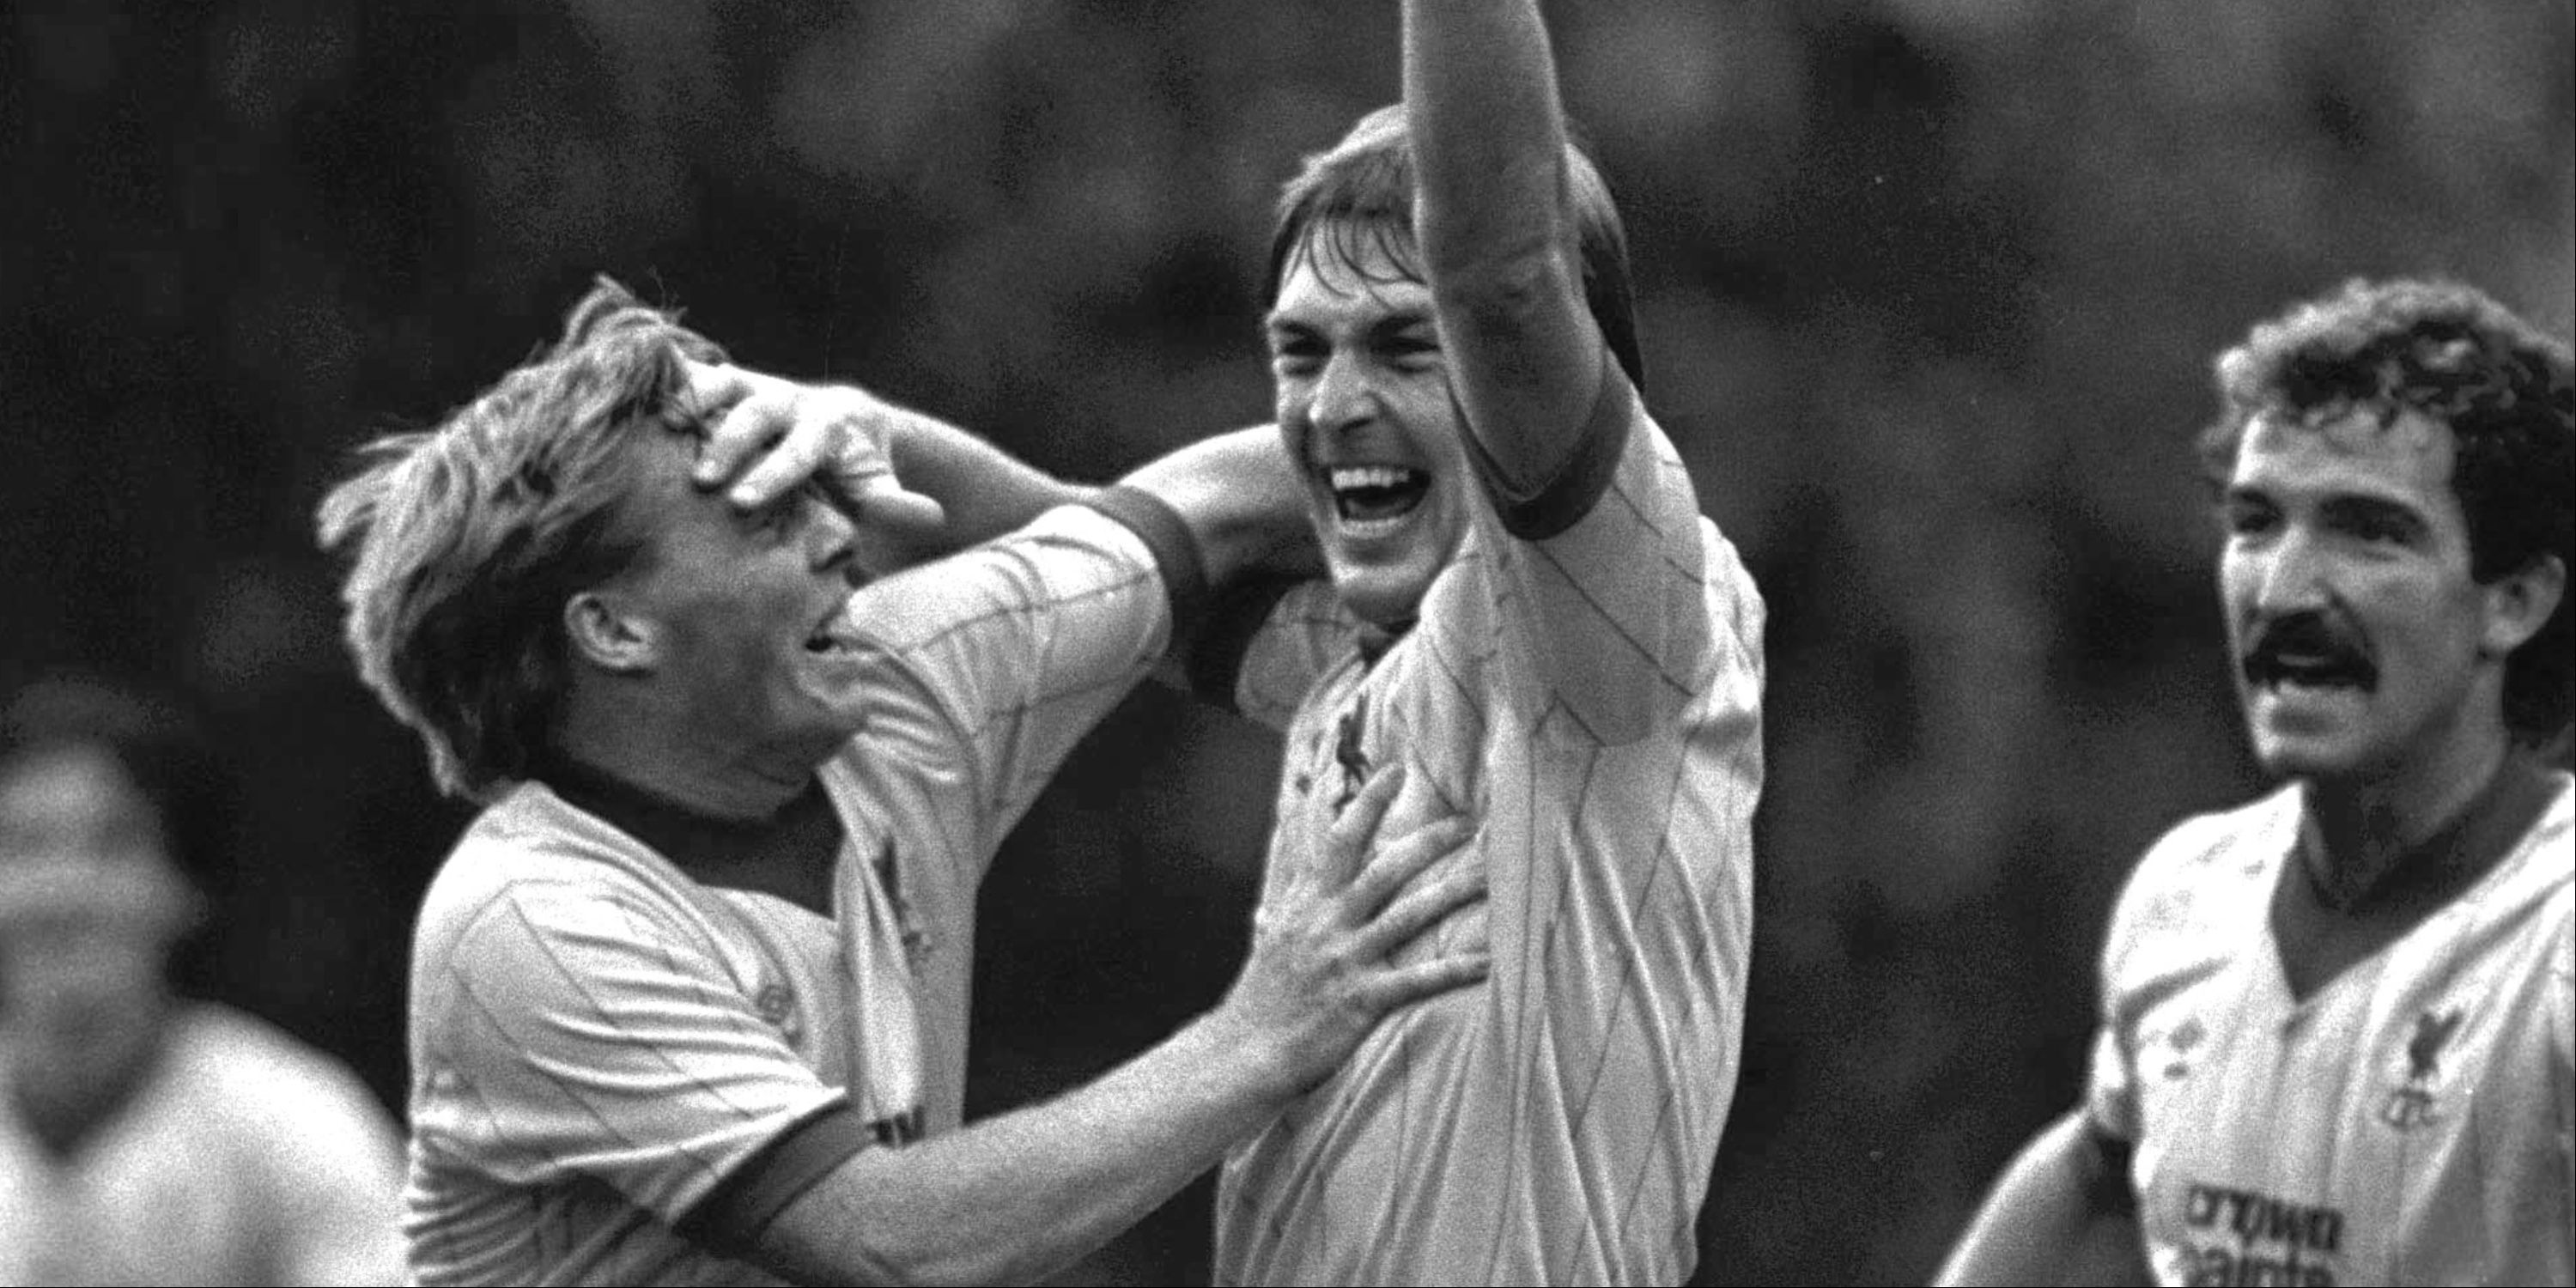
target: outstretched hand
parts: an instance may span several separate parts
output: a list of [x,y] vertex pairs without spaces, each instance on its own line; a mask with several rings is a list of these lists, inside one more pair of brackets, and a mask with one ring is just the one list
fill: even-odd
[[1472,820],[1454,814],[1389,839],[1379,833],[1406,775],[1400,763],[1381,767],[1335,823],[1316,862],[1302,864],[1256,914],[1250,955],[1218,1015],[1249,1027],[1251,1040],[1275,1043],[1291,1091],[1302,1092],[1334,1073],[1383,1018],[1402,1007],[1481,981],[1490,969],[1485,945],[1397,964],[1404,950],[1451,915],[1486,898],[1484,869],[1464,852],[1474,839]]
[[686,362],[692,397],[700,406],[725,409],[702,447],[692,480],[702,489],[725,488],[728,502],[743,511],[757,510],[807,482],[818,482],[854,523],[902,539],[926,538],[941,531],[947,516],[938,501],[905,489],[895,477],[890,452],[901,410],[856,387],[808,385],[737,366]]

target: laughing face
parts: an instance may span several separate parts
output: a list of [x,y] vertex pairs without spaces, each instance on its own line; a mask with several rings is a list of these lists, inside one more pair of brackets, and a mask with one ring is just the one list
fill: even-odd
[[817,762],[856,733],[865,716],[856,638],[845,613],[854,587],[864,580],[850,522],[810,486],[749,515],[687,481],[695,445],[675,437],[652,448],[651,476],[637,510],[647,530],[645,554],[623,578],[617,592],[651,638],[650,679],[701,735],[755,756]]
[[2260,417],[2244,433],[2226,489],[2221,581],[2239,692],[2257,760],[2274,775],[2359,780],[2462,770],[2483,736],[2502,737],[2500,694],[2505,655],[2520,641],[2501,591],[2473,580],[2467,521],[2451,483],[2455,447],[2449,429],[2411,412],[2383,426],[2373,412],[2354,412],[2312,426]]
[[1266,326],[1274,378],[1277,422],[1306,486],[1312,521],[1340,597],[1359,617],[1382,626],[1399,626],[1413,619],[1423,596],[1454,553],[1467,524],[1466,462],[1427,287],[1397,256],[1406,248],[1378,236],[1335,237],[1310,230],[1304,247],[1292,258]]

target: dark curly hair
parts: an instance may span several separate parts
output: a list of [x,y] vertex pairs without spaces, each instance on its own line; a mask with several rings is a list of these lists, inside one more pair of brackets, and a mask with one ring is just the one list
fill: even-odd
[[[2548,557],[2576,569],[2576,365],[2567,342],[2544,333],[2475,288],[2447,280],[2355,281],[2261,324],[2214,363],[2222,413],[2199,438],[2200,457],[2214,484],[2224,486],[2248,423],[2266,415],[2302,424],[2321,424],[2364,409],[2386,424],[2408,409],[2449,427],[2456,446],[2453,487],[2467,521],[2474,578],[2489,583]],[[2547,623],[2508,659],[2503,698],[2505,723],[2525,744],[2546,745],[2568,726],[2576,700],[2576,628],[2571,628],[2571,595],[2563,594]]]

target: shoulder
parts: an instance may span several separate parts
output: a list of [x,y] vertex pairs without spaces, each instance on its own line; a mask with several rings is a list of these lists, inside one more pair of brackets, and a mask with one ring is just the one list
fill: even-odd
[[[1731,642],[1737,657],[1748,657],[1752,666],[1759,671],[1763,661],[1762,647],[1767,623],[1767,606],[1754,579],[1735,546],[1722,533],[1711,519],[1698,515],[1695,524],[1701,549],[1705,552],[1702,600],[1715,636]],[[1718,661],[1726,660],[1727,651],[1720,649]]]
[[2295,785],[2288,785],[2238,808],[2190,816],[2171,827],[2149,847],[2126,881],[2112,917],[2104,954],[2106,969],[2115,979],[2141,963],[2151,966],[2168,949],[2202,952],[2235,942],[2236,923],[2264,907],[2270,882],[2297,835],[2301,796]]
[[265,1020],[218,1003],[192,1003],[174,1028],[170,1070],[175,1084],[189,1089],[189,1098],[205,1109],[254,1122],[269,1130],[298,1133],[276,1143],[291,1150],[310,1132],[357,1133],[390,1139],[394,1131],[390,1116],[349,1065]]
[[2131,877],[2123,900],[2142,912],[2175,900],[2202,895],[2231,896],[2241,884],[2258,883],[2271,873],[2296,837],[2301,805],[2297,786],[2285,785],[2258,799],[2235,808],[2190,816],[2173,825],[2148,848]]
[[2550,970],[2556,978],[2563,1003],[2576,973],[2576,865],[2569,862],[2570,850],[2576,847],[2576,778],[2562,772],[2558,776],[2558,792],[2521,845],[2526,881],[2532,883],[2542,917],[2548,928]]
[[661,862],[639,843],[611,825],[568,804],[540,784],[522,784],[482,812],[469,825],[431,881],[420,916],[419,936],[424,945],[467,934],[502,906],[576,907],[591,901],[646,893],[676,876],[652,871]]
[[415,1022],[441,1014],[465,995],[539,1005],[554,983],[604,971],[620,979],[647,964],[714,952],[713,932],[688,892],[689,879],[651,850],[612,826],[563,802],[539,784],[522,785],[476,818],[442,865],[425,896],[414,933],[411,1000]]

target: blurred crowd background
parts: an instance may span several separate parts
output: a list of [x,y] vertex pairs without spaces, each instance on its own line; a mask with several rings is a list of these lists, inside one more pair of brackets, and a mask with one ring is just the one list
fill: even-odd
[[[1836,0],[1812,4],[1553,3],[1566,96],[1631,220],[1653,406],[1770,599],[1769,780],[1759,823],[1758,929],[1742,1082],[1702,1221],[1701,1283],[1891,1282],[1926,1276],[2009,1151],[2079,1093],[2101,928],[2127,865],[2163,825],[2256,788],[2233,721],[2191,435],[2211,414],[2208,361],[2259,317],[2356,274],[2453,273],[2565,335],[2576,312],[2576,6],[2551,2]],[[208,709],[244,786],[243,856],[217,990],[352,1062],[398,1111],[407,937],[417,896],[466,812],[433,796],[420,754],[360,689],[338,643],[331,566],[311,547],[311,508],[362,437],[431,423],[550,336],[593,272],[609,271],[762,367],[862,383],[954,419],[1061,473],[1101,480],[1199,434],[1267,418],[1256,280],[1276,182],[1397,88],[1394,6],[1377,2],[1018,0],[444,0],[18,1],[0,21],[0,389],[9,429],[0,492],[0,683],[75,662],[177,685]],[[1097,1073],[1216,999],[1241,956],[1276,752],[1265,735],[1148,692],[1096,735],[1014,838],[985,894],[971,1112],[999,1110]],[[1067,1279],[1154,1282],[1206,1274],[1204,1182]]]

